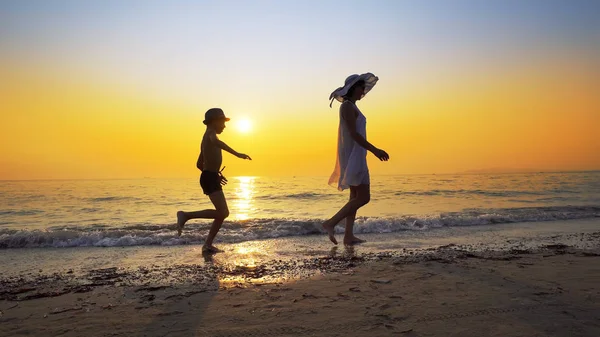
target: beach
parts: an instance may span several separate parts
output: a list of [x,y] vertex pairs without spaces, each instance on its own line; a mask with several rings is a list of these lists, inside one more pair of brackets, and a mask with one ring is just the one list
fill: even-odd
[[[515,228],[527,228],[527,223],[498,229],[492,236],[496,246],[482,241],[488,231],[479,227],[470,229],[462,237],[442,235],[405,249],[372,249],[383,242],[368,242],[364,248],[331,248],[328,252],[320,251],[286,259],[258,259],[226,263],[218,259],[219,254],[196,263],[153,264],[149,261],[125,268],[117,261],[97,269],[71,270],[49,273],[31,271],[3,278],[0,293],[0,335],[122,336],[357,336],[366,334],[382,336],[599,336],[600,330],[600,221],[595,219],[548,222],[544,233],[513,232]],[[226,248],[225,257],[237,248],[233,245]],[[533,223],[530,228],[540,228],[540,223]],[[314,238],[301,237],[295,240],[310,240]]]
[[600,336],[600,66],[600,1],[172,1],[8,1],[0,1],[0,140],[0,337],[23,336],[410,336],[505,337]]
[[[175,235],[175,211],[211,207],[193,179],[5,181],[0,186],[0,336],[365,336],[600,336],[600,206],[599,172],[525,174],[382,176],[372,185],[372,201],[358,212],[354,232],[367,242],[353,247],[332,246],[320,224],[346,201],[348,196],[324,184],[325,177],[232,177],[224,190],[232,210],[214,242],[223,252],[206,256],[201,249],[210,226],[210,221],[189,221],[180,236]],[[340,240],[344,226],[337,226],[336,234]]]

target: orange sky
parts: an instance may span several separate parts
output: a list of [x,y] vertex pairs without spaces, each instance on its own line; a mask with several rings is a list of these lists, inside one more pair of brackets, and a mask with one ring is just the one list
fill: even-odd
[[[437,85],[397,94],[385,85],[392,81],[381,74],[382,80],[359,105],[368,117],[368,140],[390,153],[392,159],[385,164],[369,156],[371,169],[375,174],[448,173],[481,168],[515,168],[549,170],[588,170],[600,168],[600,133],[596,131],[600,123],[599,76],[577,69],[564,68],[559,81],[545,78],[543,69],[468,78],[445,81]],[[0,174],[1,179],[44,179],[158,177],[184,177],[196,174],[195,161],[204,126],[201,122],[206,105],[191,105],[162,97],[156,98],[124,88],[96,85],[47,73],[2,68],[2,78],[12,79],[2,85],[1,149],[2,159]],[[328,175],[333,167],[337,125],[337,102],[331,110],[325,100],[307,100],[291,104],[282,99],[274,99],[269,111],[258,113],[259,105],[252,102],[231,102],[221,105],[233,120],[220,138],[237,150],[250,154],[254,160],[248,163],[226,154],[224,163],[230,175]],[[253,124],[251,132],[243,134],[232,123],[237,118],[249,118]]]
[[[228,32],[215,31],[206,43],[191,44],[174,32],[146,31],[126,20],[120,30],[100,30],[85,21],[70,22],[64,31],[46,33],[42,25],[36,34],[50,36],[39,40],[11,35],[12,40],[0,37],[0,179],[69,179],[94,178],[191,177],[198,174],[195,163],[203,130],[203,113],[210,107],[220,106],[235,121],[246,117],[254,124],[250,133],[242,133],[230,124],[220,138],[232,147],[253,157],[251,162],[224,155],[227,175],[329,175],[335,163],[338,103],[329,109],[327,97],[350,73],[374,72],[381,80],[359,105],[367,117],[368,140],[389,153],[392,160],[383,164],[369,154],[371,174],[450,173],[493,168],[549,170],[600,170],[600,68],[597,64],[600,47],[582,40],[575,43],[567,33],[558,40],[544,40],[533,27],[515,24],[525,37],[504,34],[509,25],[501,20],[482,35],[465,36],[473,27],[462,26],[452,47],[415,21],[401,21],[421,35],[408,37],[390,16],[379,24],[395,29],[383,39],[363,37],[367,45],[348,57],[316,28],[304,29],[299,22],[280,37],[270,24],[283,19],[266,15],[264,22],[247,23],[256,34],[232,44]],[[577,17],[564,22],[561,32],[573,32]],[[280,8],[283,17],[293,22],[296,9]],[[377,14],[400,9],[388,2],[377,10]],[[329,27],[329,19],[317,17],[316,27]],[[423,23],[429,17],[447,13],[421,11]],[[488,36],[509,37],[506,41],[489,42]],[[173,44],[164,51],[154,38]],[[22,27],[28,20],[16,18],[13,27]],[[226,51],[206,51],[208,44]],[[149,15],[147,25],[157,19]],[[22,28],[24,34],[34,34]]]

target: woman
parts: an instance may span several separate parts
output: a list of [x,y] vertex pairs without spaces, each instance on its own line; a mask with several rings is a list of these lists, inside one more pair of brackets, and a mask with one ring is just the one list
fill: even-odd
[[345,245],[353,245],[364,241],[354,236],[353,227],[357,210],[370,201],[370,178],[366,160],[367,151],[371,152],[382,161],[387,161],[390,157],[385,151],[377,148],[366,140],[366,119],[355,103],[362,98],[371,90],[378,80],[376,76],[370,73],[359,75],[355,74],[348,77],[345,81],[345,85],[335,90],[330,96],[331,104],[334,99],[342,102],[339,115],[340,119],[338,134],[338,145],[335,169],[329,180],[329,184],[336,186],[341,191],[350,188],[350,200],[332,217],[322,225],[327,232],[331,241],[337,245],[334,228],[342,219],[346,219],[345,235],[343,241]]

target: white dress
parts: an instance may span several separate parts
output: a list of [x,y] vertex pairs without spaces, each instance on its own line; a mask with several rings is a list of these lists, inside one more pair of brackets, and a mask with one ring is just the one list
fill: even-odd
[[[357,186],[363,184],[370,184],[370,178],[366,160],[367,150],[354,141],[351,136],[346,123],[343,119],[341,113],[342,106],[340,104],[340,121],[338,131],[338,142],[336,162],[335,168],[329,180],[329,185],[335,186],[341,191],[352,186]],[[359,109],[355,106],[358,111],[358,115],[356,121],[356,131],[366,139],[366,118]],[[349,101],[345,101],[341,104],[355,104]]]

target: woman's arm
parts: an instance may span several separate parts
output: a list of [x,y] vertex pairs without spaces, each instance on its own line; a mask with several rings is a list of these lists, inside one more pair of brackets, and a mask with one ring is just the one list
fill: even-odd
[[373,153],[376,157],[383,161],[387,161],[389,159],[389,155],[383,150],[377,148],[366,140],[361,134],[357,132],[356,127],[356,120],[358,115],[356,109],[352,104],[346,104],[341,107],[342,120],[343,119],[349,131],[351,138],[355,141],[362,147]]

